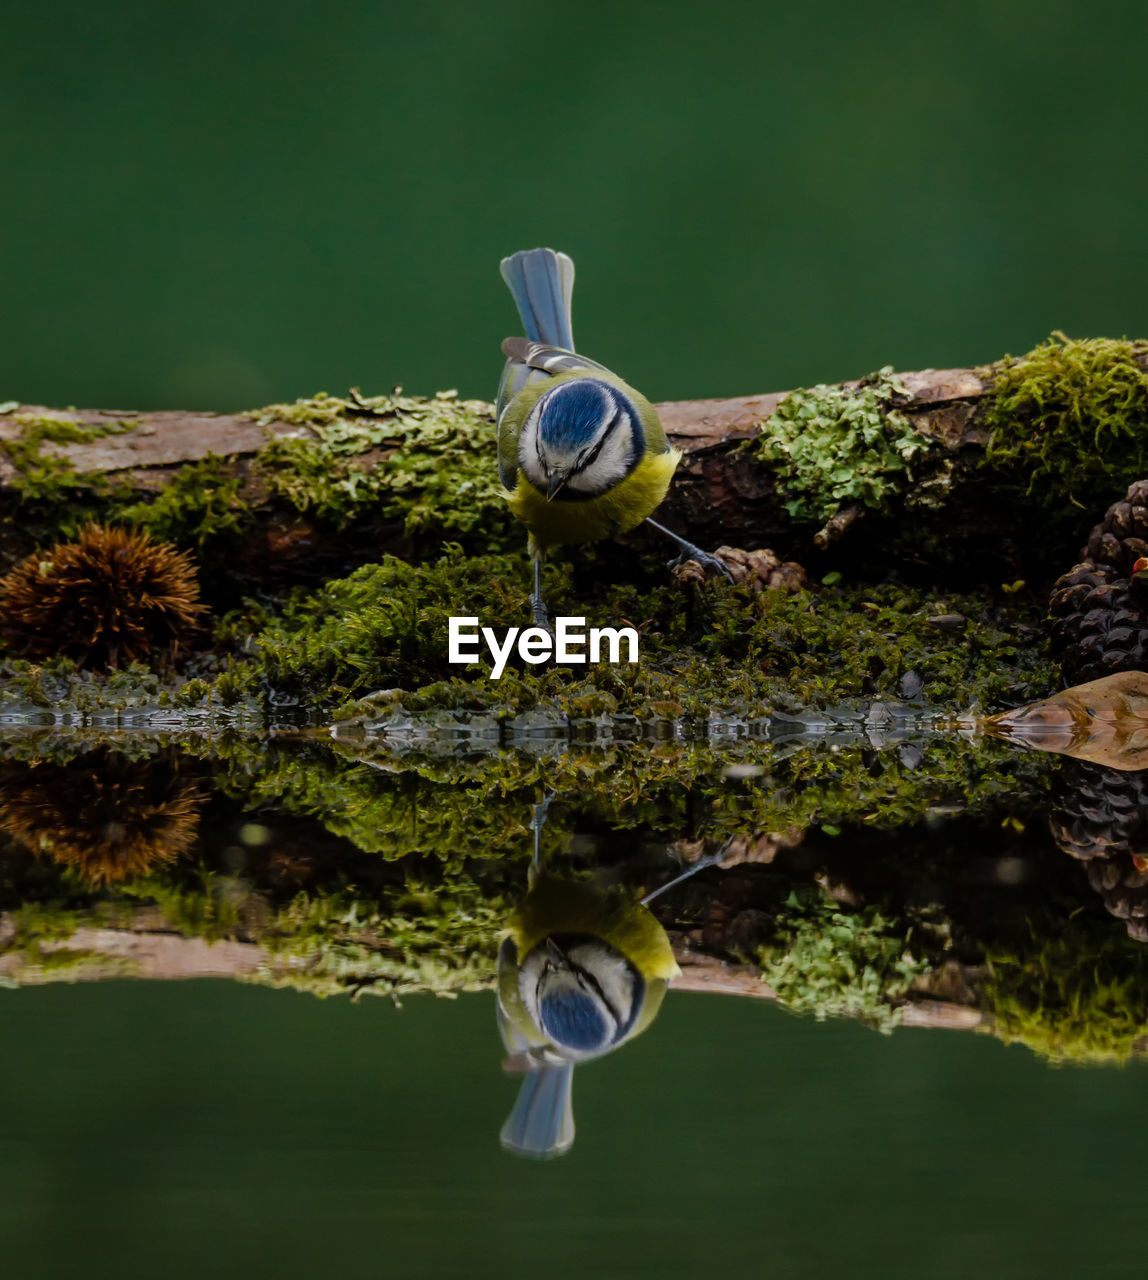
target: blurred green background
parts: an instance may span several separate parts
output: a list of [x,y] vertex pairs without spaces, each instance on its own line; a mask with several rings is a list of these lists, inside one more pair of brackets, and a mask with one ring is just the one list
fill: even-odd
[[574,328],[580,345],[658,399],[745,393],[860,375],[888,361],[904,368],[981,362],[1029,348],[1059,326],[1074,335],[1148,335],[1148,257],[1142,249],[1148,193],[1142,126],[1148,115],[1147,8],[1135,0],[1098,5],[1062,0],[883,5],[586,1],[565,9],[509,0],[402,5],[371,0],[202,0],[194,5],[46,0],[0,12],[0,399],[124,407],[238,407],[353,385],[492,396],[501,362],[497,343],[518,324],[496,269],[502,254],[543,243],[569,250],[579,266]]

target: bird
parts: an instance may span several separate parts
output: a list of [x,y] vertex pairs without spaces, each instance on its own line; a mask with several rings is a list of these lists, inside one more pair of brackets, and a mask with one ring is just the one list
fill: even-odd
[[549,631],[549,616],[541,596],[541,562],[552,546],[597,541],[625,533],[645,522],[675,541],[680,549],[676,562],[693,558],[707,571],[731,578],[723,562],[651,519],[667,492],[682,453],[670,445],[653,404],[616,374],[574,350],[571,305],[575,266],[568,255],[545,247],[514,253],[501,261],[501,274],[517,305],[525,336],[507,338],[500,347],[507,358],[497,395],[496,414],[499,476],[513,515],[528,528],[528,552],[534,568],[534,589],[530,599],[534,624]]
[[509,1068],[525,1073],[517,1099],[500,1135],[502,1147],[519,1155],[545,1160],[566,1153],[574,1142],[572,1084],[574,1066],[608,1054],[644,1031],[657,1015],[670,980],[678,971],[669,939],[646,905],[616,886],[605,891],[584,880],[575,880],[535,868],[529,889],[511,917],[498,955],[497,1016]]

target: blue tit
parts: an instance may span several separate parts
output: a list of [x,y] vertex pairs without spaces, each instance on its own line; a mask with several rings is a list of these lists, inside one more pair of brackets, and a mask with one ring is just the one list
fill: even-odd
[[657,1014],[670,980],[679,972],[667,935],[647,907],[618,889],[602,891],[589,884],[540,872],[511,918],[498,958],[497,1023],[512,1066],[526,1072],[516,1103],[500,1134],[502,1146],[518,1154],[544,1159],[565,1153],[573,1143],[572,1079],[574,1066],[613,1051],[647,1028]]
[[496,403],[499,474],[512,512],[529,529],[528,550],[534,564],[533,618],[537,626],[550,626],[541,595],[541,560],[550,546],[595,541],[627,532],[646,521],[680,545],[682,558],[697,559],[706,568],[730,576],[724,564],[649,518],[664,499],[682,454],[670,446],[652,403],[606,367],[574,352],[571,313],[574,264],[566,254],[542,247],[503,258],[500,271],[515,300],[526,337],[505,339],[501,347],[507,357]]

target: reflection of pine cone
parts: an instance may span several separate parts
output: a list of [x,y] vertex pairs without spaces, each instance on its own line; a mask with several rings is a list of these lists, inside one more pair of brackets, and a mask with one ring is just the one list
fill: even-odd
[[1050,598],[1049,608],[1053,623],[1051,635],[1053,652],[1059,657],[1063,676],[1067,684],[1082,683],[1121,671],[1148,670],[1148,619],[1144,606],[1145,589],[1140,582],[1132,583],[1111,566],[1086,559],[1057,580]]
[[1092,531],[1085,549],[1085,557],[1098,564],[1111,566],[1127,577],[1135,560],[1148,554],[1148,480],[1139,480],[1130,487],[1125,498],[1113,504]]
[[1093,889],[1102,896],[1106,909],[1115,917],[1125,921],[1128,935],[1140,941],[1148,941],[1148,867],[1140,871],[1130,859],[1119,858],[1093,860],[1088,867],[1088,877]]
[[1131,772],[1121,771],[1086,762],[1065,759],[1057,776],[1055,794],[1048,822],[1054,839],[1063,851],[1080,860],[1122,857],[1125,861],[1148,853],[1148,771]]
[[1057,792],[1049,820],[1051,832],[1058,846],[1069,855],[1088,862],[1087,875],[1094,890],[1102,896],[1107,911],[1125,922],[1130,937],[1148,942],[1148,771],[1128,772],[1115,770],[1082,761],[1066,760],[1057,780]]
[[[783,562],[770,550],[765,548],[749,551],[722,545],[714,554],[725,563],[735,584],[749,587],[756,594],[766,590],[784,590],[795,592],[806,588],[807,581],[804,569],[797,562]],[[705,571],[696,561],[688,560],[677,566],[673,572],[674,581],[680,586],[700,584],[705,581]]]

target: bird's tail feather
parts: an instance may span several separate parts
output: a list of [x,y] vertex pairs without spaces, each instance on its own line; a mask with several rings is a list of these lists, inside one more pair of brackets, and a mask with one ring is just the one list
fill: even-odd
[[571,304],[575,265],[566,254],[545,248],[517,252],[501,261],[501,273],[515,299],[527,339],[570,351],[574,350],[572,333]]
[[502,1146],[520,1155],[544,1159],[563,1154],[573,1143],[575,1131],[571,1097],[573,1065],[569,1063],[543,1065],[525,1073],[513,1110],[501,1130],[500,1138]]

